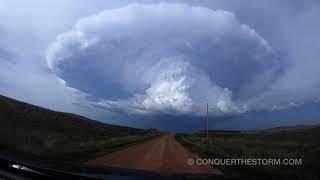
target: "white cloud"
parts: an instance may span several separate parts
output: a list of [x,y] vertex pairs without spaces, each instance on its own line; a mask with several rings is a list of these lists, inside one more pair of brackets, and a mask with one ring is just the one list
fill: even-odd
[[[210,9],[201,7],[192,7],[188,5],[162,3],[149,5],[135,4],[116,9],[103,11],[99,13],[79,20],[77,24],[70,31],[60,34],[47,50],[47,62],[49,67],[70,86],[100,99],[97,105],[111,111],[122,111],[127,113],[140,114],[160,113],[171,114],[189,114],[202,115],[204,103],[208,100],[212,115],[231,114],[245,112],[254,108],[253,100],[265,93],[277,77],[280,72],[280,66],[275,54],[269,44],[251,28],[238,22],[233,13],[221,10],[214,11]],[[120,92],[111,98],[106,91],[115,93]],[[121,97],[121,92],[125,92],[130,97]],[[93,90],[85,87],[92,87],[97,88]],[[100,94],[106,94],[102,98]]]
[[207,101],[210,102],[210,111],[213,115],[217,115],[227,113],[240,113],[246,111],[245,105],[239,106],[232,102],[232,92],[226,88],[222,88],[214,84],[200,71],[191,66],[190,63],[182,61],[177,57],[162,60],[145,72],[146,81],[150,83],[150,87],[146,89],[144,94],[139,94],[127,100],[107,101],[100,101],[98,106],[111,110],[118,111],[121,109],[128,110],[129,113],[134,114],[150,114],[161,113],[175,115],[184,114],[203,115],[203,108]]

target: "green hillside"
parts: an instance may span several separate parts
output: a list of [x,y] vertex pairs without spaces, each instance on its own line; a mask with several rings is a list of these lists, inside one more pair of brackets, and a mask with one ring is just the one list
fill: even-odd
[[111,152],[125,147],[132,144],[144,141],[155,136],[155,131],[111,125],[91,120],[81,116],[73,114],[54,111],[35,106],[2,96],[0,96],[0,153],[5,154],[32,157],[36,157],[44,159],[63,161],[85,161],[91,158]]

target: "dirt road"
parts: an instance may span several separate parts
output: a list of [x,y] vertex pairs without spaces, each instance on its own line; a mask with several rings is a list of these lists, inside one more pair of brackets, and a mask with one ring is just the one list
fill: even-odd
[[105,156],[87,162],[92,165],[107,166],[124,168],[146,170],[154,172],[162,173],[166,174],[187,173],[193,173],[216,174],[222,174],[222,172],[216,168],[209,166],[200,165],[200,166],[195,163],[191,164],[189,159],[195,160],[200,157],[196,155],[191,153],[187,150],[180,144],[176,141],[174,135],[164,135],[162,136],[147,142],[137,145],[132,146],[126,149],[121,150]]

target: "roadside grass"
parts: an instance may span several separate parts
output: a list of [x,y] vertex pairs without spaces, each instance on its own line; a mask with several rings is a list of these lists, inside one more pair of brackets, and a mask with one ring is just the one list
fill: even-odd
[[64,142],[60,142],[50,147],[40,146],[42,145],[34,146],[28,146],[23,149],[18,147],[10,146],[12,147],[4,146],[0,147],[0,154],[7,155],[17,157],[43,161],[48,161],[76,163],[84,163],[97,157],[105,155],[128,147],[132,145],[141,143],[152,139],[160,135],[159,133],[146,133],[146,134],[123,136],[124,137],[114,137],[97,140],[98,139],[93,139],[88,141]]
[[64,150],[59,153],[55,151],[52,152],[53,157],[58,158],[61,160],[65,161],[86,162],[97,157],[109,154],[116,151],[126,148],[132,145],[142,143],[158,136],[160,134],[153,134],[149,134],[133,135],[121,137],[115,137],[108,139],[95,142],[93,141],[83,144],[78,145],[80,146],[74,145],[76,146],[73,145],[69,147],[69,151]]
[[13,157],[36,160],[44,160],[62,162],[85,162],[93,158],[113,152],[120,149],[125,148],[133,144],[140,143],[156,137],[162,133],[154,129],[140,129],[108,124],[96,121],[74,114],[54,111],[25,103],[9,98],[0,95],[0,155],[9,157]]
[[232,166],[219,166],[226,176],[242,179],[257,179],[261,180],[266,179],[310,179],[315,180],[320,178],[319,168],[320,156],[320,127],[307,129],[270,132],[264,131],[240,132],[228,132],[218,131],[210,134],[209,139],[207,139],[205,133],[185,134],[177,134],[176,139],[193,153],[197,154],[202,158],[215,159],[213,158],[232,159],[242,159],[246,158],[255,159],[263,158],[272,159],[302,159],[302,166],[296,166],[273,165],[263,166],[246,166],[242,165]]

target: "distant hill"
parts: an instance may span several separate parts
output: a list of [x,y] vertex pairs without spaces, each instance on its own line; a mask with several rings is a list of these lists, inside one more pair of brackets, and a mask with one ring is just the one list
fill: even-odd
[[101,123],[75,114],[59,112],[50,110],[22,102],[0,95],[0,153],[15,153],[19,154],[24,153],[30,155],[53,157],[70,156],[70,158],[90,154],[96,154],[100,151],[100,153],[105,153],[124,145],[138,141],[152,134],[153,130],[138,129]]
[[320,125],[305,125],[301,124],[303,125],[291,126],[287,126],[277,127],[263,130],[266,131],[276,132],[279,131],[294,131],[305,130],[318,128],[319,130],[320,126]]
[[320,125],[298,125],[294,126],[282,126],[265,129],[251,130],[242,131],[240,132],[247,133],[296,133],[307,132],[319,131],[320,129]]
[[[265,129],[247,130],[228,130],[214,129],[216,130],[209,129],[208,133],[210,134],[214,134],[223,133],[223,134],[230,133],[264,133],[289,132],[298,132],[312,130],[320,130],[320,126],[319,124],[315,125],[308,125],[300,124],[302,125],[290,126],[282,126]],[[206,134],[207,130],[199,130],[198,133],[202,134]]]

